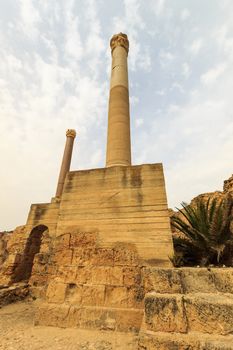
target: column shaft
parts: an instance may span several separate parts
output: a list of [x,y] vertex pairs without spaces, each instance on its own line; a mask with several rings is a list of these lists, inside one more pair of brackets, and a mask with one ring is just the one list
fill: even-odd
[[131,165],[131,152],[130,129],[129,93],[128,90],[128,70],[127,66],[128,46],[128,40],[125,34],[119,33],[121,34],[114,35],[110,43],[112,51],[112,61],[111,78],[109,102],[108,123],[107,149],[106,162],[106,167],[116,166],[119,165],[126,166]]
[[68,129],[66,133],[66,142],[60,171],[59,176],[56,193],[56,197],[60,197],[62,193],[65,180],[65,178],[68,171],[69,173],[71,161],[73,148],[74,139],[76,135],[76,134],[75,130],[69,129]]

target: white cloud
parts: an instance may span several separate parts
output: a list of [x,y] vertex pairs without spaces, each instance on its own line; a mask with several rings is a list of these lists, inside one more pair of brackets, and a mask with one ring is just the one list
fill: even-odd
[[161,49],[159,53],[159,60],[160,66],[164,69],[166,69],[173,64],[175,57],[174,53],[170,51],[167,51],[163,49]]
[[187,79],[189,78],[191,73],[191,69],[188,63],[186,62],[182,64],[182,72],[183,76]]
[[67,3],[66,1],[65,16],[65,23],[66,27],[65,36],[66,34],[65,42],[65,46],[66,54],[68,57],[68,59],[74,59],[77,61],[81,60],[83,56],[84,47],[83,46],[79,32],[79,24],[78,17],[74,15],[73,10],[73,1],[68,1]]
[[165,1],[167,0],[154,0],[152,3],[153,8],[156,15],[157,16],[161,16],[163,14],[165,7]]
[[227,64],[224,63],[220,64],[214,68],[209,69],[207,72],[202,75],[200,79],[203,84],[208,85],[212,84],[223,74],[226,69],[226,65]]
[[181,20],[183,21],[187,20],[190,16],[190,11],[186,8],[184,8],[181,12]]
[[143,52],[142,53],[139,57],[138,66],[145,71],[149,72],[150,70],[151,72],[151,57],[148,49]]
[[197,55],[202,47],[203,45],[203,39],[199,38],[197,39],[195,39],[190,46],[189,49],[192,54]]
[[165,89],[160,89],[162,90],[157,90],[155,93],[160,96],[164,96],[166,93]]
[[141,0],[123,0],[125,13],[123,15],[114,17],[114,33],[123,32],[128,34],[130,44],[129,59],[129,69],[134,71],[138,68],[147,72],[149,72],[151,68],[151,60],[150,53],[148,47],[142,47],[139,38],[140,33],[145,29],[145,23],[141,15],[141,11],[144,4]]
[[37,25],[41,20],[41,18],[38,11],[34,5],[32,0],[20,0],[20,7],[21,21],[21,25],[25,35],[36,38],[35,37],[37,36],[39,32],[37,26]]
[[224,25],[223,25],[215,31],[213,35],[214,37],[217,41],[219,46],[230,59],[232,59],[233,57],[233,38],[232,27],[232,23],[224,23]]
[[176,82],[174,82],[171,87],[170,90],[172,90],[177,89],[180,93],[184,93],[185,92],[183,87],[180,83]]

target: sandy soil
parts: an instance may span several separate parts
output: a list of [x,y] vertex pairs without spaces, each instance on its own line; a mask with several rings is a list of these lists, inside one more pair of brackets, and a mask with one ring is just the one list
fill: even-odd
[[95,331],[84,330],[65,328],[33,326],[33,324],[36,302],[24,301],[4,306],[0,311],[0,350],[34,350],[39,349],[60,350],[62,349],[73,350],[134,350],[137,348],[136,341],[136,337],[130,334],[119,333],[115,332]]

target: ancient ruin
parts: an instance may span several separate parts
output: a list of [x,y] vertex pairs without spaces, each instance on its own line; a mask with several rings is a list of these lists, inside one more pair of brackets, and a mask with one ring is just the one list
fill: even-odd
[[[178,269],[173,268],[169,258],[173,253],[172,239],[162,163],[137,165],[131,165],[130,120],[127,62],[129,43],[126,34],[119,33],[110,40],[112,63],[109,103],[106,167],[88,170],[70,171],[73,143],[77,132],[69,128],[66,133],[66,143],[56,193],[50,203],[32,204],[29,213],[26,225],[18,227],[9,236],[2,234],[0,250],[0,306],[24,297],[28,294],[39,301],[36,309],[34,325],[53,326],[134,334],[137,338],[134,348],[143,350],[150,349],[233,349],[233,329],[233,274],[231,269],[182,268]],[[224,192],[232,188],[232,178],[225,183]]]

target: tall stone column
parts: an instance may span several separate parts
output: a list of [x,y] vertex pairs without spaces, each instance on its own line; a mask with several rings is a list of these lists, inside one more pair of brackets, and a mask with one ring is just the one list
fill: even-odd
[[112,57],[111,79],[110,88],[108,122],[107,150],[106,159],[106,167],[117,166],[126,166],[131,165],[131,153],[130,130],[129,94],[128,87],[128,76],[127,59],[129,47],[129,42],[126,34],[120,33],[113,36],[110,42]]
[[66,132],[66,142],[63,157],[60,171],[57,188],[56,193],[56,197],[60,197],[62,193],[65,180],[65,178],[68,171],[69,173],[71,160],[72,155],[73,147],[74,140],[76,136],[76,131],[72,129],[68,129]]

